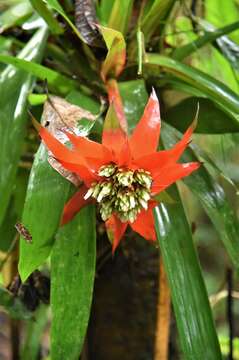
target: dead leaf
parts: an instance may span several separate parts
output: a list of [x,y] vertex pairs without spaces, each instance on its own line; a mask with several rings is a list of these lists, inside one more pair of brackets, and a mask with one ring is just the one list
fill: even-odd
[[[69,140],[63,131],[66,130],[75,134],[79,136],[86,135],[82,130],[81,126],[81,120],[87,120],[93,123],[96,119],[98,115],[94,115],[88,111],[78,106],[72,104],[67,101],[66,100],[56,96],[51,96],[45,103],[42,118],[42,125],[47,128],[50,133],[62,143],[64,144],[69,141]],[[77,175],[67,170],[55,159],[50,151],[48,151],[49,156],[48,160],[51,166],[59,173],[68,180],[78,187],[82,182]]]

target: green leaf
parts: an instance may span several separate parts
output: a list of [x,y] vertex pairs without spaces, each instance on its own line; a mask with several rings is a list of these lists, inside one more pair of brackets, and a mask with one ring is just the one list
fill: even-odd
[[151,7],[143,18],[141,24],[141,29],[145,37],[145,41],[148,42],[150,38],[154,33],[160,26],[163,27],[164,21],[167,16],[170,12],[176,1],[177,0],[154,0],[153,5],[152,3]]
[[124,67],[126,54],[126,44],[123,36],[121,32],[108,28],[100,26],[100,29],[108,50],[107,56],[102,65],[101,71],[101,75],[104,81],[108,76],[117,77],[122,71]]
[[48,153],[44,145],[41,144],[34,160],[28,185],[27,194],[22,218],[22,222],[31,233],[33,241],[29,244],[22,237],[20,243],[20,256],[18,268],[22,281],[25,281],[31,273],[45,261],[49,255],[53,245],[55,233],[59,224],[62,211],[70,189],[70,183],[66,180],[51,167],[47,161]]
[[129,130],[132,131],[138,122],[142,115],[146,104],[148,99],[148,95],[145,84],[144,80],[132,80],[118,83],[121,97],[123,101],[125,114],[129,125]]
[[100,104],[92,97],[90,97],[79,91],[75,90],[73,90],[68,94],[67,98],[71,103],[81,107],[89,111],[93,114],[98,114],[100,111]]
[[[202,164],[201,167],[183,180],[199,199],[212,222],[217,230],[232,263],[236,269],[239,269],[238,255],[239,253],[239,241],[238,237],[239,229],[239,223],[226,197],[224,190],[214,177],[212,177],[205,167]],[[166,148],[170,147],[178,140],[178,136],[176,135],[175,130],[168,126],[162,133],[162,138]],[[182,157],[182,161],[185,162],[197,161],[198,159],[189,147],[184,153]]]
[[13,65],[15,67],[31,74],[37,77],[42,80],[47,80],[48,84],[57,92],[64,95],[68,93],[71,90],[76,88],[80,86],[77,82],[53,70],[42,65],[31,62],[30,59],[26,60],[18,58],[12,56],[4,55],[0,54],[0,62]]
[[206,31],[204,35],[199,37],[195,40],[192,42],[188,44],[178,48],[173,52],[172,57],[177,60],[181,60],[188,56],[192,53],[196,51],[205,45],[209,43],[211,43],[220,37],[224,35],[232,32],[239,28],[239,21],[236,21],[236,22],[213,31]]
[[192,97],[185,99],[176,105],[168,109],[163,116],[166,122],[175,127],[182,132],[184,132],[190,124],[193,117],[198,103],[200,108],[198,119],[198,124],[195,130],[198,133],[215,134],[239,132],[239,123],[234,117],[230,117],[226,114],[214,104],[211,100],[203,98],[195,97]]
[[[37,153],[32,167],[23,214],[22,221],[30,232],[33,240],[32,244],[27,243],[24,239],[21,239],[20,246],[20,250],[19,271],[22,281],[26,280],[29,275],[46,260],[50,253],[54,242],[54,236],[58,227],[63,208],[70,190],[70,183],[58,173],[49,165],[47,151],[44,145],[41,144]],[[89,98],[87,102],[87,97],[79,92],[75,91],[68,95],[67,100],[72,103],[87,109],[92,112],[96,109],[98,104]],[[89,126],[88,121],[85,125],[84,133],[88,130]]]
[[51,360],[61,360],[63,359],[72,360],[78,359],[83,345],[88,323],[92,298],[95,272],[96,250],[95,217],[94,206],[88,206],[81,210],[71,222],[59,230],[52,254],[51,261],[51,301],[52,311],[51,348]]
[[129,22],[131,15],[134,0],[115,0],[111,12],[108,24],[108,27],[119,31],[125,35],[127,33]]
[[0,15],[0,33],[14,26],[20,25],[30,17],[33,11],[32,7],[28,1],[23,1],[12,6],[5,11]]
[[157,236],[161,252],[162,258],[168,278],[176,320],[179,333],[179,338],[185,359],[198,360],[206,359],[217,360],[221,359],[220,349],[213,321],[207,294],[203,280],[198,260],[190,230],[176,186],[174,185],[170,190],[169,194],[177,201],[173,204],[169,204],[161,203],[154,211]]
[[4,218],[0,227],[0,251],[7,252],[10,248],[16,234],[15,223],[21,219],[24,202],[29,174],[29,172],[24,169],[18,169],[18,172],[14,182],[12,195],[7,208]]
[[114,5],[115,0],[102,0],[100,3],[100,14],[101,22],[103,25],[107,25]]
[[41,340],[45,329],[49,320],[47,314],[48,307],[44,305],[41,305],[34,314],[34,319],[33,319],[25,324],[25,332],[26,332],[24,344],[23,348],[21,350],[21,360],[38,360],[39,358],[39,354],[41,347]]
[[30,0],[30,2],[32,6],[36,11],[39,15],[39,16],[43,18],[48,25],[52,33],[58,35],[63,33],[64,31],[63,29],[58,22],[54,17],[52,13],[47,7],[44,1],[42,0]]
[[[31,89],[33,80],[31,76],[24,71],[8,66],[2,73],[0,77],[0,90],[1,94],[0,101],[0,142],[1,146],[0,157],[0,190],[1,196],[0,219],[0,223],[2,222],[10,197],[15,178],[17,166],[19,159],[24,138],[26,123],[26,105],[28,93]],[[29,61],[38,61],[41,59],[45,46],[47,35],[47,28],[42,28],[36,32],[36,33],[22,51],[16,60],[22,61],[20,58],[28,58]]]
[[15,319],[24,320],[29,319],[32,317],[32,313],[29,312],[18,298],[15,298],[9,291],[2,287],[0,287],[0,306],[2,306],[8,313],[11,317],[11,318]]
[[167,73],[173,74],[177,78],[203,92],[209,98],[216,102],[224,111],[228,111],[228,113],[235,114],[235,119],[239,120],[238,119],[239,111],[239,98],[237,94],[233,92],[230,88],[214,78],[195,68],[189,66],[182,63],[166,57],[160,55],[154,54],[147,54],[147,60],[146,65],[155,65],[160,67]]
[[[219,27],[229,24],[235,21],[238,21],[238,8],[235,0],[226,0],[228,1],[220,0],[205,0],[204,4],[205,14],[205,19],[207,20],[214,25],[214,26]],[[238,43],[239,43],[239,31],[232,34],[230,34],[230,38]]]
[[64,10],[57,0],[46,0],[46,1],[49,6],[50,7],[55,10],[65,19],[68,24],[79,38],[81,41],[85,42],[83,37],[82,37],[80,33],[76,27],[72,22],[65,12]]

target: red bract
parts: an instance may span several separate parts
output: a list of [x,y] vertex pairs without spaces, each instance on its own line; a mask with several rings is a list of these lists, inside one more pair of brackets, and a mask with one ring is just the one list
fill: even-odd
[[200,166],[199,162],[183,163],[177,162],[190,141],[194,127],[194,123],[190,126],[179,142],[169,150],[157,151],[161,125],[159,103],[156,95],[153,91],[145,108],[143,115],[130,137],[122,130],[117,117],[117,105],[115,109],[114,101],[110,106],[105,121],[101,145],[86,138],[77,136],[69,132],[65,132],[73,146],[70,150],[51,135],[45,128],[41,127],[39,132],[42,139],[58,161],[67,169],[75,173],[83,180],[84,184],[65,206],[61,224],[67,223],[83,206],[95,200],[98,204],[99,209],[108,231],[113,237],[113,252],[118,245],[128,225],[147,240],[156,240],[154,225],[153,209],[157,204],[154,197],[173,183],[188,175]]

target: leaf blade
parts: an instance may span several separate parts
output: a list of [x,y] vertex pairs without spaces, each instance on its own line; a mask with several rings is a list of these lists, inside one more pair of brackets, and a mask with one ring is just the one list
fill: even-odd
[[53,245],[55,233],[59,224],[62,211],[70,189],[70,185],[62,176],[52,169],[47,159],[48,155],[47,149],[41,144],[36,155],[29,180],[27,192],[22,219],[22,222],[31,233],[33,240],[31,244],[27,243],[22,237],[20,241],[20,256],[18,268],[22,281],[25,281],[32,272],[44,262],[49,255]]
[[[80,211],[76,216],[74,220],[59,230],[53,250],[51,261],[52,273],[52,284],[51,303],[53,316],[51,334],[51,359],[56,360],[65,359],[74,360],[79,357],[83,344],[88,322],[90,311],[93,289],[96,254],[95,213],[93,206],[88,206]],[[66,309],[65,302],[66,297],[68,304]],[[64,312],[64,320],[62,315]]]
[[221,359],[220,349],[214,326],[211,312],[205,286],[203,281],[197,256],[194,247],[193,242],[182,204],[175,184],[171,189],[170,195],[177,200],[174,204],[169,205],[162,203],[156,208],[154,212],[157,236],[170,287],[172,298],[182,350],[186,359],[190,359],[199,360],[206,357],[208,359]]
[[[188,177],[183,179],[186,185],[193,191],[200,201],[209,217],[214,225],[215,228],[218,232],[231,261],[235,268],[235,269],[239,269],[238,259],[239,247],[238,233],[239,231],[239,224],[233,211],[230,206],[223,189],[214,177],[210,175],[206,168],[202,165],[199,169]],[[166,131],[162,132],[163,141],[167,148],[177,141],[177,137],[174,130],[167,127]],[[184,153],[181,159],[186,162],[194,161],[198,161],[198,158],[192,150],[188,148]]]
[[[1,146],[0,167],[0,189],[1,193],[0,222],[1,224],[9,200],[16,173],[17,165],[20,155],[26,123],[26,104],[28,93],[32,85],[33,78],[21,70],[15,69],[11,66],[8,66],[2,73],[0,79],[0,88],[1,92],[0,105],[0,113],[1,117],[0,128],[0,142]],[[19,56],[23,58],[27,58],[32,61],[36,61],[40,59],[43,51],[48,33],[47,28],[42,28],[36,32],[36,33],[22,51]]]
[[207,96],[211,98],[220,105],[225,107],[232,112],[238,115],[239,110],[239,97],[228,87],[219,81],[212,77],[197,69],[174,60],[161,55],[153,54],[147,54],[147,60],[146,64],[155,65],[163,68],[167,73],[171,73],[176,77],[182,80],[188,84],[193,85],[200,90],[204,92]]

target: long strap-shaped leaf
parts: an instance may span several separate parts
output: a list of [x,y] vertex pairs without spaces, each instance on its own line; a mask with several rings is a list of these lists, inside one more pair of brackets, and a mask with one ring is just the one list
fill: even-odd
[[40,64],[32,63],[29,58],[28,60],[16,58],[12,56],[0,54],[0,61],[6,64],[10,64],[18,69],[31,74],[37,77],[42,80],[47,80],[48,84],[55,90],[59,93],[66,95],[69,91],[81,86],[77,82],[63,75],[58,72]]
[[31,273],[45,261],[49,255],[53,245],[55,233],[60,221],[60,217],[70,188],[70,183],[66,180],[52,168],[48,162],[48,151],[42,143],[34,159],[34,161],[28,185],[22,220],[23,223],[31,233],[33,240],[32,244],[27,243],[24,239],[21,239],[20,246],[20,256],[18,268],[22,281],[25,281]]
[[80,211],[74,220],[59,230],[53,250],[51,261],[51,302],[53,317],[52,321],[51,340],[51,360],[75,360],[79,358],[86,332],[90,311],[93,289],[95,271],[96,249],[95,218],[94,206],[88,206]]
[[204,359],[211,360],[221,360],[220,348],[216,334],[208,299],[192,237],[179,194],[175,185],[171,189],[171,194],[176,201],[174,204],[168,205],[162,203],[154,210],[156,226],[156,230],[162,256],[170,287],[173,305],[176,318],[180,341],[185,359],[190,360],[200,360]]
[[[26,123],[26,105],[27,97],[33,81],[32,77],[24,71],[18,69],[11,66],[7,66],[0,76],[0,155],[0,192],[1,196],[0,219],[0,224],[2,220],[8,204],[14,182],[17,167],[24,138]],[[14,58],[18,61],[23,61],[22,58],[27,59],[30,61],[38,61],[41,59],[45,46],[48,31],[45,27],[38,30],[19,55],[20,58]]]
[[239,21],[233,23],[220,28],[213,31],[206,31],[205,34],[199,37],[195,40],[191,42],[190,43],[178,48],[173,52],[172,57],[177,60],[181,60],[188,56],[192,53],[196,51],[205,45],[212,42],[226,34],[230,33],[238,29],[239,27]]
[[[195,194],[199,199],[219,234],[231,261],[235,268],[239,270],[239,240],[238,236],[239,230],[239,223],[233,210],[228,201],[224,190],[215,178],[214,179],[203,165],[198,170],[183,180]],[[178,139],[176,134],[176,130],[168,126],[167,126],[162,133],[163,142],[167,148],[173,145]],[[184,153],[181,160],[187,162],[199,160],[192,150],[189,147]]]
[[177,78],[191,85],[203,92],[207,96],[220,105],[223,109],[227,108],[229,111],[234,112],[237,116],[238,122],[239,106],[239,96],[235,93],[228,87],[221,82],[201,71],[197,69],[167,57],[155,54],[147,54],[147,64],[159,66],[161,68],[166,72],[172,74]]

